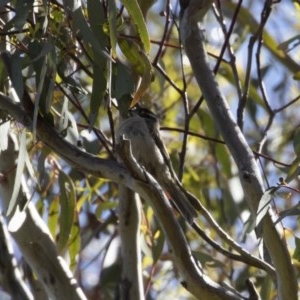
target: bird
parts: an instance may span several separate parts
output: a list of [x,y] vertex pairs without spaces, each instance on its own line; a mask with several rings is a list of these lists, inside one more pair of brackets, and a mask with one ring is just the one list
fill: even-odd
[[156,179],[173,205],[190,224],[193,224],[194,220],[198,216],[198,212],[201,208],[199,201],[195,196],[185,190],[178,178],[175,172],[169,155],[159,132],[160,128],[159,122],[157,116],[150,110],[139,105],[129,109],[128,119],[122,120],[116,132],[116,139],[117,143],[122,138],[130,140],[132,154],[139,164]]

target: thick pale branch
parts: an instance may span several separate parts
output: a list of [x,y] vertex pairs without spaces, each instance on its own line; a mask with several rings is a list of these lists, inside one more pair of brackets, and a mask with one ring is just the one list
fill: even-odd
[[17,262],[14,256],[13,249],[11,242],[9,238],[9,233],[3,217],[2,212],[0,212],[0,245],[1,253],[0,257],[1,273],[1,285],[3,286],[4,290],[8,291],[11,296],[16,300],[33,300],[34,298],[31,292],[23,280],[22,275],[18,267]]
[[[183,279],[182,283],[186,288],[189,291],[198,298],[217,300],[225,300],[242,299],[231,290],[217,284],[203,274],[192,254],[185,237],[171,209],[171,206],[160,186],[150,174],[142,172],[137,163],[134,164],[128,163],[129,169],[133,171],[138,177],[133,178],[130,172],[116,161],[107,159],[102,159],[82,151],[65,140],[49,125],[42,119],[38,119],[36,130],[37,135],[41,140],[72,165],[82,171],[98,177],[105,178],[124,185],[137,193],[151,204],[161,225],[164,230],[171,247],[175,263],[178,268]],[[19,105],[15,105],[10,98],[0,92],[0,109],[8,111],[12,117],[26,126],[31,129],[32,122],[27,112]],[[122,157],[123,162],[126,157],[131,157],[127,155]],[[130,153],[126,149],[125,147],[125,153]],[[28,102],[29,98],[24,100]]]
[[140,227],[141,217],[140,200],[137,194],[123,185],[119,185],[119,232],[121,243],[122,271],[120,290],[121,299],[125,299],[126,295],[130,299],[135,299],[144,300],[143,278],[142,273]]
[[[78,286],[76,280],[64,261],[58,254],[54,243],[52,239],[48,228],[36,210],[35,205],[30,201],[22,213],[15,213],[10,221],[9,226],[10,232],[18,245],[25,259],[39,279],[49,298],[54,299],[64,299],[85,300],[86,298],[81,290]],[[0,170],[3,176],[0,186],[0,190],[2,205],[6,211],[10,201],[14,186],[16,172],[13,171],[15,166],[16,153],[14,143],[10,140],[8,144],[8,149],[0,153]],[[19,204],[28,202],[27,196],[20,191],[18,198]],[[25,217],[23,222],[21,216]]]
[[[44,120],[38,119],[36,131],[38,137],[48,146],[72,165],[82,171],[98,177],[106,178],[112,181],[122,183],[130,187],[131,183],[125,180],[131,180],[130,173],[120,164],[117,161],[109,159],[102,159],[81,150],[68,142],[52,127]],[[30,130],[32,130],[32,120],[28,112],[24,110],[20,104],[16,104],[7,96],[0,92],[0,109],[8,112],[12,118],[24,125]]]
[[140,227],[141,223],[141,204],[138,195],[120,183],[119,188],[119,231],[121,242],[122,272],[120,287],[120,293],[122,300],[129,296],[129,299],[136,299],[143,300],[144,298],[143,280],[142,275],[141,252]]
[[148,173],[140,167],[131,154],[130,143],[128,140],[123,140],[118,146],[117,150],[120,156],[127,167],[135,173],[136,183],[134,190],[150,203],[163,229],[171,248],[172,253],[175,263],[178,268],[183,279],[182,283],[185,288],[198,298],[209,299],[241,299],[238,295],[214,282],[203,274],[201,266],[198,263],[193,257],[185,236],[181,228],[172,211],[171,205],[157,181]]
[[[180,29],[181,39],[195,75],[197,81],[206,100],[207,104],[224,140],[230,151],[237,165],[241,182],[245,193],[247,202],[253,214],[256,214],[258,204],[264,192],[261,176],[252,152],[234,119],[226,101],[214,77],[213,73],[210,69],[204,44],[205,39],[203,33],[204,29],[201,23],[212,2],[209,0],[202,1],[196,0],[190,0],[183,12]],[[267,247],[276,270],[279,299],[297,299],[297,284],[295,275],[290,256],[285,243],[281,238],[272,221],[270,215],[266,215],[263,224],[263,239]]]

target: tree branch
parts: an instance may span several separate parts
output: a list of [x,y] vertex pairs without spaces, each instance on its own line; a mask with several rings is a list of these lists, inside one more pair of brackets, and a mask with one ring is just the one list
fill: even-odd
[[141,251],[140,226],[141,216],[141,207],[139,196],[123,185],[119,185],[119,231],[121,242],[122,270],[122,274],[120,288],[121,299],[137,299],[142,300],[144,299],[143,278],[142,274]]
[[11,243],[9,239],[9,233],[6,226],[2,212],[0,212],[0,245],[1,253],[0,257],[1,273],[1,284],[5,290],[9,292],[13,299],[20,300],[34,300],[33,296],[22,278],[22,276],[15,259]]
[[[198,298],[217,300],[227,300],[242,299],[239,295],[234,293],[231,289],[219,285],[203,274],[197,262],[192,255],[186,239],[182,230],[172,211],[171,206],[160,186],[150,174],[144,172],[137,163],[127,163],[130,170],[135,171],[131,173],[125,168],[116,161],[97,157],[80,150],[66,141],[48,124],[42,118],[38,118],[37,123],[36,132],[38,137],[58,154],[69,162],[72,166],[92,175],[99,177],[105,178],[124,185],[134,191],[151,204],[160,223],[164,231],[172,250],[174,261],[180,272],[182,279],[182,283],[185,288]],[[31,129],[31,121],[29,114],[18,105],[14,105],[10,98],[0,93],[0,109],[8,111],[11,116]],[[124,162],[124,157],[129,157],[125,155],[121,157]],[[134,179],[130,174],[134,174]]]
[[[22,213],[17,211],[13,214],[9,222],[9,229],[14,239],[17,243],[25,259],[39,279],[49,298],[54,299],[64,299],[85,300],[86,298],[81,290],[77,285],[76,280],[64,261],[58,254],[48,229],[32,202],[28,202],[27,196],[20,190],[18,198],[19,208],[24,202],[28,204]],[[13,191],[15,179],[15,169],[16,151],[14,143],[10,139],[7,150],[1,152],[0,157],[0,170],[4,177],[0,185],[0,193],[3,206],[7,210]],[[20,217],[24,216],[24,220]]]
[[130,144],[130,140],[123,140],[118,145],[116,150],[129,170],[132,170],[136,180],[136,185],[134,189],[143,198],[150,203],[163,229],[171,248],[174,261],[179,270],[182,277],[183,278],[182,285],[196,297],[199,298],[215,300],[220,299],[242,299],[239,295],[228,289],[217,284],[203,274],[202,269],[198,262],[194,259],[184,234],[172,211],[171,205],[160,186],[157,182],[151,175],[141,168],[131,154]]
[[[264,192],[262,180],[260,173],[252,152],[243,135],[236,123],[229,108],[225,98],[220,90],[219,86],[214,77],[213,73],[210,69],[204,43],[203,26],[203,18],[207,12],[212,2],[211,0],[200,1],[198,0],[190,0],[183,12],[180,29],[181,37],[186,53],[189,59],[197,81],[206,100],[207,104],[224,140],[230,151],[237,165],[239,171],[239,175],[245,194],[247,202],[251,210],[253,215],[256,215],[258,204]],[[267,214],[263,222],[263,239],[267,247],[276,270],[278,291],[278,295],[279,299],[297,299],[297,282],[289,253],[286,244],[281,238],[274,225],[269,214]]]

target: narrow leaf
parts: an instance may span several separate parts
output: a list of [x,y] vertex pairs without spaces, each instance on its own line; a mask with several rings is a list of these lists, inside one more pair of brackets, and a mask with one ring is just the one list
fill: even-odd
[[299,216],[300,214],[300,203],[299,201],[296,205],[291,208],[284,210],[279,213],[279,217],[278,218],[274,224],[276,224],[286,217],[289,216]]
[[296,237],[295,238],[295,244],[296,246],[293,254],[293,258],[299,262],[300,262],[300,239]]
[[54,197],[51,202],[50,207],[49,205],[48,222],[48,227],[53,238],[55,241],[56,237],[58,224],[59,210],[59,197]]
[[33,137],[35,141],[36,131],[37,121],[39,109],[39,102],[41,98],[41,95],[44,84],[44,81],[47,69],[47,61],[46,57],[40,62],[42,63],[40,76],[39,78],[39,82],[37,90],[37,92],[34,105],[33,122],[32,128],[33,136]]
[[77,9],[73,11],[73,15],[74,25],[77,30],[78,30],[80,35],[83,40],[91,44],[94,49],[101,55],[103,56],[107,59],[111,59],[109,55],[102,49],[101,45],[96,38],[88,24],[85,18],[81,9],[82,8],[77,8]]
[[128,12],[132,18],[138,32],[144,49],[146,53],[149,53],[150,49],[150,40],[146,24],[141,10],[136,0],[124,0],[122,1]]
[[109,33],[111,48],[113,57],[116,57],[117,53],[116,54],[117,42],[117,9],[116,5],[115,0],[109,0],[108,3],[108,17],[109,29]]
[[76,268],[77,264],[78,253],[80,252],[81,239],[80,238],[80,229],[79,225],[78,214],[76,210],[74,212],[74,220],[73,225],[71,228],[70,236],[68,246],[69,255],[70,259],[70,267],[73,272]]
[[73,225],[74,218],[75,202],[76,202],[75,197],[75,188],[73,183],[69,176],[67,176],[64,172],[60,172],[58,180],[59,180],[60,192],[60,201],[61,209],[59,219],[60,228],[58,244],[59,253],[64,250],[69,240],[70,236],[71,229]]
[[[103,101],[107,88],[107,59],[102,55],[100,55],[96,48],[92,44],[93,56],[94,59],[93,64],[93,82],[91,99],[90,104],[90,110],[89,119],[90,129],[94,124],[97,118],[99,109]],[[91,1],[91,0],[87,2],[88,16],[92,32],[96,39],[97,43],[101,44],[102,49],[109,48],[109,44],[108,37],[104,32],[103,25],[106,21],[106,17],[104,12],[103,7],[100,1]]]
[[7,215],[10,215],[15,207],[16,203],[19,193],[21,185],[21,180],[25,164],[26,154],[27,151],[26,146],[26,131],[24,128],[21,134],[19,150],[18,161],[14,186],[12,195],[7,212]]
[[24,222],[26,218],[26,213],[24,210],[20,210],[20,209],[19,205],[16,205],[16,208],[14,213],[12,217],[9,222],[8,226],[8,230],[11,232],[15,232],[18,231]]
[[275,188],[271,188],[266,191],[260,199],[257,211],[256,220],[256,226],[257,228],[260,224],[262,220],[267,213],[269,209],[269,205],[273,197],[274,190],[278,188],[277,187]]
[[99,109],[103,101],[107,86],[106,77],[106,71],[107,71],[105,66],[100,67],[97,63],[93,63],[93,81],[91,98],[90,103],[89,125],[89,131],[94,125],[98,115]]
[[300,158],[300,127],[299,127],[295,130],[293,140],[294,151],[298,158]]
[[20,99],[21,99],[23,95],[24,85],[24,80],[22,76],[22,67],[21,62],[22,60],[20,56],[20,53],[16,52],[16,53],[12,55],[11,60],[11,78],[13,85],[14,88],[19,98]]
[[142,97],[149,87],[152,81],[153,77],[153,72],[151,63],[148,56],[145,53],[135,42],[119,38],[119,46],[121,50],[128,60],[132,66],[135,72],[141,76],[141,81],[132,101],[132,106],[139,102],[139,99]]
[[157,230],[154,236],[154,244],[152,248],[152,255],[154,263],[156,263],[159,259],[161,256],[163,250],[165,239],[165,237],[162,230]]
[[7,30],[13,27],[16,27],[17,30],[22,30],[22,29],[24,25],[27,20],[28,16],[29,13],[32,8],[34,1],[31,1],[17,0],[15,6],[15,10],[14,17],[8,22],[7,22],[2,30],[4,32],[9,31]]
[[0,126],[0,138],[1,136],[0,143],[0,152],[6,150],[8,146],[8,136],[10,128],[10,121],[8,121],[4,123]]
[[284,181],[287,183],[291,182],[294,179],[300,174],[300,167],[299,165],[300,161],[300,157],[296,157],[294,161],[292,163],[288,170],[288,171],[287,175]]

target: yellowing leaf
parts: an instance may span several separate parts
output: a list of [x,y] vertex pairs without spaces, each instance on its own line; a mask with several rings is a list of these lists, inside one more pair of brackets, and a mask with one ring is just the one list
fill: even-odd
[[141,10],[136,0],[124,0],[122,1],[128,12],[132,18],[138,32],[144,49],[146,53],[149,53],[150,49],[150,40],[146,24]]

